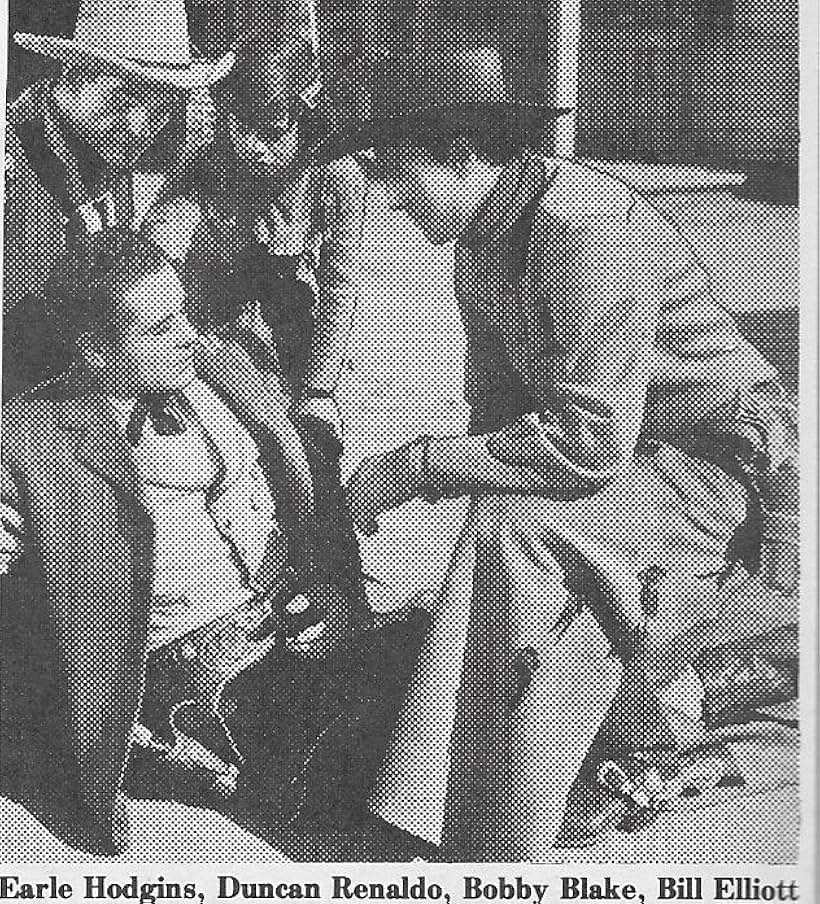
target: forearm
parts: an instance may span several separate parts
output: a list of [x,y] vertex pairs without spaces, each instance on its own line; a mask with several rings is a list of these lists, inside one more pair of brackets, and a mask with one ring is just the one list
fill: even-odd
[[317,295],[314,308],[314,329],[305,381],[305,387],[333,392],[339,379],[347,355],[348,343],[358,299],[359,279],[359,256],[364,208],[364,182],[356,164],[349,160],[339,162],[324,172],[322,179],[322,207],[323,233],[316,268]]
[[319,295],[314,309],[313,332],[304,383],[306,389],[330,392],[335,390],[346,360],[353,318],[357,302],[357,290],[350,278],[340,283],[337,277],[330,286],[326,277],[319,280]]
[[494,436],[479,435],[424,439],[418,474],[422,494],[430,498],[499,493],[517,493],[541,495],[549,498],[568,500],[591,495],[605,485],[614,474],[615,468],[610,461],[597,468],[585,468],[567,459],[556,451],[550,456],[545,454],[537,467],[502,460],[492,453]]

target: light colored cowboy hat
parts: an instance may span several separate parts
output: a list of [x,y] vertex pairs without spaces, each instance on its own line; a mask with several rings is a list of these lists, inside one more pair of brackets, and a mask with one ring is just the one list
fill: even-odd
[[165,84],[181,90],[188,90],[213,84],[229,73],[234,61],[233,51],[216,60],[193,59],[184,0],[82,0],[73,37],[54,36],[16,33],[14,39],[18,45],[30,51],[50,57],[70,66],[104,63],[140,80]]
[[491,47],[471,47],[456,51],[391,57],[370,65],[360,87],[370,101],[367,115],[354,117],[331,134],[314,149],[314,159],[323,162],[373,147],[412,142],[412,136],[423,131],[445,134],[463,131],[488,132],[525,142],[537,135],[547,122],[571,111],[542,104],[527,103],[514,99],[508,88],[501,58],[497,50]]

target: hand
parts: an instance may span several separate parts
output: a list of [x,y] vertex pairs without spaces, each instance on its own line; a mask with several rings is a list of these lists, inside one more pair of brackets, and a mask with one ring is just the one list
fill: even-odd
[[297,402],[292,411],[292,417],[297,426],[314,434],[329,435],[334,442],[341,445],[343,441],[344,426],[338,404],[333,398],[306,397]]
[[272,430],[283,431],[298,442],[296,432],[287,415],[288,399],[274,374],[260,371],[245,348],[237,341],[208,335],[200,337],[197,352],[197,367],[201,376],[233,397],[241,396],[243,408],[247,416]]
[[286,637],[285,645],[289,652],[300,658],[315,659],[323,658],[335,652],[344,643],[350,641],[356,631],[362,628],[361,618],[356,618],[353,611],[360,611],[353,606],[348,596],[338,588],[328,583],[315,583],[303,594],[297,595],[285,608],[286,627],[288,619],[305,626],[291,636]]
[[380,455],[369,457],[360,464],[347,483],[346,490],[348,504],[356,527],[369,536],[378,530],[377,517],[406,503],[422,493],[420,466],[413,443]]

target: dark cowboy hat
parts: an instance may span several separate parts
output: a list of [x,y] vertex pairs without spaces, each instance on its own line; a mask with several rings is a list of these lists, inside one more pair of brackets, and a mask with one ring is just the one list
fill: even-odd
[[423,133],[444,135],[473,132],[508,137],[511,143],[525,143],[534,138],[548,121],[571,111],[542,104],[526,103],[512,99],[507,86],[500,55],[494,47],[477,47],[449,53],[430,53],[389,58],[371,65],[363,77],[361,87],[369,101],[369,110],[366,115],[353,118],[319,143],[314,153],[320,163],[372,147],[412,143],[413,137]]
[[315,51],[307,37],[297,36],[275,42],[262,35],[252,34],[236,44],[236,63],[231,74],[223,83],[222,94],[231,111],[240,118],[251,122],[264,121],[268,114],[283,113],[295,105],[309,105],[321,87],[321,75]]

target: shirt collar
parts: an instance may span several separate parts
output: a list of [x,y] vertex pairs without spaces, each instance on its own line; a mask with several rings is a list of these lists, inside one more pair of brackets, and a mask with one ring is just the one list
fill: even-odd
[[115,419],[119,427],[124,431],[126,430],[136,403],[136,398],[125,398],[112,396],[108,395],[106,400],[113,413]]
[[[137,402],[137,397],[126,397],[110,395],[106,395],[105,399],[118,425],[122,430],[126,431],[135,406]],[[180,391],[180,394],[184,396],[190,404],[191,398],[191,394],[200,392],[199,385],[202,382],[197,378],[190,384]]]
[[492,244],[507,234],[512,228],[541,197],[545,189],[553,179],[558,167],[557,163],[529,152],[524,152],[503,167],[497,182],[460,238],[458,243],[472,249]]

